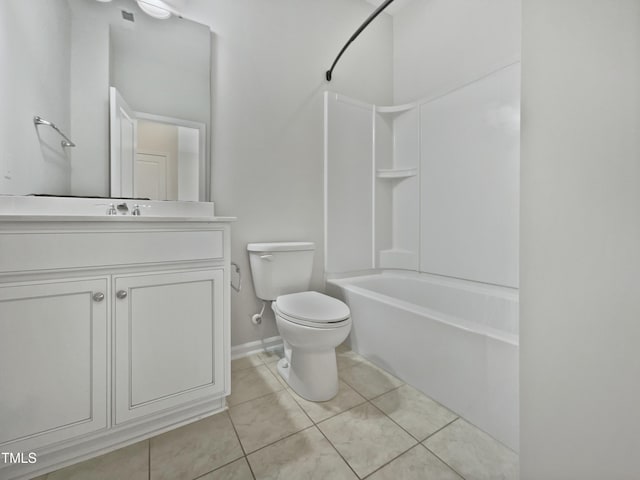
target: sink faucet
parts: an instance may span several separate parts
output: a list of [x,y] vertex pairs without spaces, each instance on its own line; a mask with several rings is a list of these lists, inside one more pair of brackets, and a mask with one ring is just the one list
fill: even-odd
[[131,214],[135,216],[140,216],[141,214],[140,209],[138,204],[134,204],[134,208]]
[[117,211],[120,213],[125,215],[129,213],[129,210],[128,206],[124,201],[123,203],[119,203],[117,206]]
[[117,211],[114,204],[112,203],[111,203],[107,211],[107,215],[117,215]]

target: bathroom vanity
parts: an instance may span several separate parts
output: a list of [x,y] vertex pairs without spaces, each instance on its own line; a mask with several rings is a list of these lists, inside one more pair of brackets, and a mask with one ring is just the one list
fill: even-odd
[[[213,203],[19,197],[0,197],[0,452],[37,454],[37,463],[0,464],[0,479],[27,478],[130,444],[222,410],[230,390],[229,253],[230,217],[215,217]],[[141,215],[131,215],[136,202]],[[109,215],[114,202],[117,214]]]

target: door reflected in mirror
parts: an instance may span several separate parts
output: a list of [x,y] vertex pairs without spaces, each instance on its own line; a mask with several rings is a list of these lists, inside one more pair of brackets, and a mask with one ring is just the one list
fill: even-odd
[[133,196],[139,198],[193,201],[198,201],[199,130],[194,128],[186,127],[173,124],[142,120],[138,120],[138,141],[133,172]]
[[111,190],[113,197],[140,198],[155,200],[167,200],[196,201],[200,200],[204,191],[204,155],[206,126],[201,123],[133,111],[119,92],[112,86],[111,91]]

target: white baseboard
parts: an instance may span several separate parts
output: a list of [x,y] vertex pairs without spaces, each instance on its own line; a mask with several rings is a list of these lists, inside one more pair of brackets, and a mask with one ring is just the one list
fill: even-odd
[[275,350],[282,346],[282,338],[279,336],[275,336],[267,338],[234,346],[231,347],[231,359],[233,360],[247,356],[258,352]]

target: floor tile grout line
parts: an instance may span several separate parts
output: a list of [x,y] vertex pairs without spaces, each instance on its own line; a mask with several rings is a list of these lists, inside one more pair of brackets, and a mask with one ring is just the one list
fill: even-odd
[[[234,370],[231,370],[231,374],[241,371],[247,370],[251,368],[256,368],[260,366],[266,366],[276,362],[278,361],[266,362],[261,359],[259,359],[259,363],[255,365],[251,365],[244,367],[238,368]],[[249,355],[244,357],[240,357],[231,361],[232,363],[235,361],[240,360],[244,358],[248,358],[252,355]]]
[[377,468],[375,470],[368,474],[364,477],[362,477],[362,480],[363,480],[370,477],[380,470],[396,460],[400,457],[416,447],[420,446],[420,445],[419,441],[417,444],[413,445],[406,450],[402,452],[385,463]]
[[399,390],[400,388],[407,387],[415,391],[440,407],[450,412],[457,417],[462,417],[458,413],[452,410],[448,407],[444,405],[430,396],[426,394],[417,388],[408,383],[404,382],[403,380],[388,372],[386,372],[393,376],[399,380],[403,382],[403,384],[388,391],[371,398],[371,401],[375,400],[393,391]]
[[[447,427],[462,417],[457,414],[438,402],[434,400],[429,396],[421,392],[420,393],[438,405],[446,409],[457,417],[455,418],[426,437],[421,440],[412,434],[389,415],[373,403],[373,400],[377,399],[391,392],[399,389],[409,384],[403,383],[403,384],[389,390],[376,396],[365,400],[379,410],[395,424],[417,441],[419,443],[423,442]],[[359,392],[358,393],[357,389],[343,379],[339,379],[348,385],[364,398],[367,398]]]
[[420,440],[421,443],[426,441],[449,426],[461,418],[462,417],[457,416],[457,417],[449,422],[448,423],[437,430],[430,434],[422,440]]
[[[251,468],[250,464],[248,460],[248,456],[274,444],[278,442],[310,428],[315,427],[319,430],[316,423],[309,415],[290,392],[289,392],[287,387],[283,387],[283,389],[276,392],[272,392],[269,394],[264,395],[255,399],[262,398],[275,393],[286,392],[291,398],[294,402],[302,411],[304,415],[308,418],[311,423],[309,426],[280,438],[253,451],[247,454],[241,442],[240,441],[241,446]],[[229,416],[235,432],[240,442],[239,436],[236,429],[230,414]],[[252,401],[249,400],[236,405],[238,405]],[[271,374],[275,377],[275,375],[267,368]],[[275,379],[279,382],[277,378]]]
[[241,459],[246,459],[246,455],[243,454],[243,455],[215,468],[212,470],[206,472],[193,479],[193,480],[197,480],[201,479],[206,476],[223,468],[224,468]]
[[401,425],[385,412],[377,406],[370,400],[367,402],[369,403],[375,408],[379,411],[387,418],[390,420],[404,432],[407,434],[418,443],[422,442]]
[[371,403],[369,401],[365,399],[366,400],[345,410],[337,414],[322,420],[315,425],[318,425],[336,417],[340,415],[350,411],[363,405],[367,403]]
[[[342,460],[359,480],[360,477],[349,463],[346,458],[344,458],[340,452],[333,443],[329,439],[318,425],[318,423],[321,423],[340,414],[345,412],[340,412],[332,417],[326,418],[317,423],[311,417],[300,403],[289,391],[289,393],[293,399],[293,400],[309,419],[315,428],[325,439]],[[365,398],[365,401],[357,405],[362,405],[367,402]],[[352,390],[357,393],[355,389]],[[348,409],[344,411],[347,411],[352,409]],[[341,380],[338,378],[338,382]],[[338,383],[338,388],[340,388],[339,385]]]
[[[342,455],[337,448],[325,434],[321,429],[318,424],[323,422],[340,414],[364,404],[367,403],[367,399],[359,393],[356,389],[349,385],[345,382],[350,388],[364,399],[364,401],[353,407],[342,412],[337,413],[330,417],[326,418],[319,422],[315,422],[313,418],[308,414],[304,408],[288,390],[285,386],[285,391],[287,391],[293,400],[309,419],[313,424],[308,428],[315,428],[326,440],[333,449],[353,473],[357,479],[361,479],[361,477],[357,474],[353,468],[346,459]],[[338,378],[339,382],[342,379]],[[304,429],[303,431],[308,429]]]
[[367,403],[367,400],[362,397],[364,400],[344,410],[331,415],[317,422],[314,422],[315,425],[317,425],[335,417],[355,408]]
[[[347,464],[360,480],[361,479],[365,478],[374,473],[372,472],[364,477],[360,477],[351,466],[348,461],[344,458],[337,448],[331,441],[324,433],[320,428],[319,423],[322,423],[336,416],[354,409],[368,403],[369,404],[382,413],[384,417],[388,418],[396,425],[400,428],[412,438],[416,442],[410,448],[405,451],[394,457],[382,466],[375,470],[376,471],[389,463],[390,463],[405,453],[409,450],[421,444],[419,440],[418,440],[412,435],[390,418],[386,413],[381,410],[369,400],[364,397],[365,401],[360,403],[333,416],[323,420],[316,425],[316,426],[327,440],[340,456]],[[354,389],[354,391],[358,391]]]
[[259,363],[261,364],[246,366],[248,367],[238,368],[236,369],[231,371],[231,374],[233,374],[247,370],[251,369],[252,368],[256,368],[264,365],[266,364]]
[[240,445],[243,455],[244,456],[248,455],[247,454],[244,447],[242,443],[231,415],[229,411],[227,414],[237,439]]
[[287,391],[293,400],[311,422],[313,426],[317,426],[316,422],[314,420],[308,413],[301,404],[300,404],[292,393],[288,391],[288,390],[285,386],[285,391]]
[[422,439],[414,435],[408,430],[380,408],[371,401],[368,402],[379,410],[386,416],[395,424],[419,443],[423,442],[444,429],[460,418],[458,416],[433,432]]
[[[457,417],[462,419],[462,416],[431,397],[398,377],[397,376],[381,367],[380,367],[365,359],[366,362],[371,363],[375,367],[383,371],[389,375],[393,377],[402,382],[402,384],[387,391],[377,395],[366,400],[372,401],[377,399],[393,391],[395,391],[403,387],[407,386],[415,390],[422,395],[439,406],[447,410]],[[364,395],[360,392],[352,385],[343,379],[341,377],[340,380],[344,382],[357,392],[359,394],[364,397]],[[361,364],[360,362],[358,365],[353,365],[345,368],[350,369]],[[338,373],[340,373],[340,368],[338,368]],[[356,353],[358,355],[362,358],[363,357]]]
[[407,384],[403,382],[403,384],[393,388],[387,391],[375,396],[368,400],[371,401],[375,400],[389,393],[397,390],[407,385]]
[[[440,460],[444,464],[460,477],[464,480],[466,478],[445,461],[433,452],[423,443],[430,438],[443,430],[461,418],[458,416],[426,437],[422,440],[418,439],[373,403],[372,400],[401,387],[397,387],[371,399],[367,399],[363,402],[333,416],[314,424],[334,449],[359,479],[366,479],[378,471],[391,463],[415,447],[420,446],[426,449]],[[361,406],[367,402],[382,413],[382,415],[390,420],[404,432],[406,433],[416,442],[407,449],[391,459],[364,477],[360,477],[353,469],[349,463],[342,455],[331,441],[320,428],[318,424],[336,416]],[[360,394],[354,387],[345,382],[348,385]]]
[[325,434],[320,428],[318,425],[315,425],[317,429],[321,434],[327,441],[329,444],[339,456],[345,463],[348,467],[354,474],[356,478],[361,479],[363,479],[357,473],[351,465],[341,453],[338,449]]
[[234,423],[231,415],[229,411],[227,411],[227,414],[237,439],[243,453],[243,457],[244,457],[248,465],[253,478],[255,480],[256,478],[250,463],[249,462],[248,457],[246,451],[237,431],[236,427]]
[[[283,388],[279,390],[265,394],[250,400],[247,400],[228,407],[233,408],[239,405],[268,396],[275,393],[279,393],[285,390],[293,399],[303,411],[313,424],[316,425],[329,419],[370,401],[354,387],[343,379],[339,377],[339,381],[342,381],[361,397],[363,401],[343,411],[334,414],[317,422],[313,420],[300,403],[294,397],[289,390],[291,390],[290,386],[283,385],[278,377],[267,367],[269,371],[276,379]],[[277,362],[269,362],[273,364]],[[401,386],[395,388],[400,388]]]
[[261,447],[246,454],[247,459],[247,461],[249,456],[255,454],[255,453],[273,445],[281,441],[289,438],[297,434],[307,430],[316,426],[312,424],[297,431],[289,434],[283,437],[273,441]]
[[[243,454],[243,457],[247,463],[250,472],[254,480],[256,480],[256,475],[253,471],[253,467],[251,466],[251,462],[249,462],[249,455],[245,449],[235,424],[231,415],[231,409],[240,405],[262,398],[279,393],[287,390],[269,368],[265,362],[259,357],[257,358],[262,363],[259,365],[254,365],[250,367],[246,368],[241,368],[240,370],[236,370],[236,372],[246,370],[250,368],[256,369],[261,366],[264,366],[269,373],[275,380],[282,389],[272,391],[263,395],[247,400],[243,402],[236,403],[235,405],[227,405],[227,413],[229,416],[229,421],[230,421]],[[269,443],[271,445],[276,442]],[[267,447],[269,445],[265,445],[266,446],[260,448]],[[259,450],[250,453],[255,453]],[[281,439],[276,441],[283,440]]]
[[367,401],[369,401],[369,399],[362,393],[351,384],[342,378],[341,379],[340,374],[338,371],[338,374],[339,380],[343,381],[346,384],[351,388],[363,398]]
[[257,480],[257,479],[250,462],[249,461],[248,456],[244,455],[246,456],[244,458],[248,466],[253,479],[253,480]]
[[[341,380],[355,391],[366,399],[366,403],[368,403],[381,412],[384,416],[388,418],[403,431],[417,442],[408,449],[395,457],[363,478],[367,478],[380,469],[394,461],[402,455],[419,445],[421,445],[433,454],[422,442],[424,442],[431,437],[449,426],[460,418],[455,412],[451,412],[457,417],[429,435],[422,440],[419,439],[413,435],[407,430],[373,403],[374,400],[380,397],[407,385],[405,382],[397,387],[393,388],[374,397],[368,399],[352,385],[348,382],[341,378]],[[462,475],[441,458],[434,454],[442,462],[459,476],[464,479]],[[427,398],[431,398],[429,396],[425,395]],[[327,440],[331,443],[328,437]],[[357,406],[363,405],[361,404]]]
[[443,459],[421,442],[420,445],[422,445],[427,451],[433,455],[444,464],[460,477],[461,479],[466,480],[466,478],[459,472],[453,467]]
[[[426,437],[422,440],[416,437],[407,430],[373,403],[371,400],[366,401],[377,409],[393,422],[397,426],[414,439],[415,439],[418,445],[422,444],[430,438],[443,430],[461,418],[458,416]],[[440,459],[444,463],[448,466],[453,469],[448,463]],[[413,445],[411,448],[415,447],[417,445]],[[423,447],[427,448],[424,444]],[[456,474],[460,475],[457,471]],[[398,458],[397,456],[393,459]]]
[[424,443],[429,439],[445,429],[460,419],[462,417],[458,417],[453,420],[446,425],[430,435],[422,441],[420,442],[420,446],[421,445],[437,458],[458,475],[463,479],[466,478],[451,465],[433,451]]
[[[260,363],[253,365],[251,365],[244,367],[233,369],[232,368],[231,373],[235,373],[236,372],[246,370],[250,368],[254,368],[265,364],[264,363],[261,359],[258,359]],[[252,355],[247,355],[249,356],[242,357],[235,359],[231,360],[231,364],[233,367],[233,362],[244,359],[244,358],[248,358]]]
[[[403,431],[409,435],[415,442],[406,450],[395,456],[387,462],[379,467],[377,469],[363,477],[356,474],[357,478],[363,479],[368,477],[380,469],[392,462],[405,453],[419,445],[420,445],[420,441],[418,440],[412,435],[390,418],[386,413],[381,410],[369,400],[366,401],[345,411],[345,412],[351,410],[368,403],[383,414],[384,417],[388,418]],[[344,458],[333,444],[329,438],[325,434],[325,437],[342,458]],[[318,425],[318,429],[324,434]],[[347,461],[345,458],[345,462],[351,467]]]
[[[381,368],[376,366],[378,368],[394,378],[402,382],[401,384],[375,396],[368,398],[354,386],[350,383],[340,377],[340,372],[338,372],[339,379],[345,383],[360,395],[368,401],[371,401],[380,397],[390,392],[398,389],[409,384],[392,374]],[[351,367],[347,367],[349,369],[360,365],[356,365]]]
[[316,422],[307,412],[304,407],[299,403],[288,387],[284,389],[291,395],[294,400],[307,416],[311,420],[313,424],[317,426],[318,424],[335,417],[367,402],[366,398],[364,397],[349,385],[347,385],[351,388],[363,399],[363,401],[344,410],[333,414],[328,417],[324,418],[321,420]]
[[282,392],[287,390],[283,387],[282,389],[273,391],[270,392],[251,399],[247,400],[231,405],[228,406],[229,409],[234,408],[252,401],[256,400],[261,399],[270,395],[271,395]]

